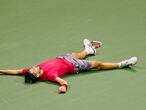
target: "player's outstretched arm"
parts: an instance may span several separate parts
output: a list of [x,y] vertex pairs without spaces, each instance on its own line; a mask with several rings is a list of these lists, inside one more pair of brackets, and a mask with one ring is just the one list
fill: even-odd
[[60,85],[60,86],[58,90],[59,93],[66,93],[67,89],[68,89],[68,85],[67,81],[66,81],[59,77],[56,77],[55,81],[56,79],[56,83],[57,81]]
[[18,69],[16,70],[0,70],[0,74],[2,74],[15,75],[22,74],[22,69]]

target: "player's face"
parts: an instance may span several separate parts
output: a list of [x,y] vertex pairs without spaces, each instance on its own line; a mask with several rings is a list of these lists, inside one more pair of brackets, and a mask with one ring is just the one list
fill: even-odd
[[32,73],[36,76],[39,77],[43,74],[43,72],[40,68],[39,66],[35,66],[31,68],[30,71]]

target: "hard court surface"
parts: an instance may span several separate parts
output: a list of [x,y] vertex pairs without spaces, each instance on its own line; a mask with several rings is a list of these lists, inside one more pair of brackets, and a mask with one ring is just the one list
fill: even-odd
[[88,38],[92,40],[98,40],[103,42],[103,47],[97,50],[97,56],[88,57],[89,61],[94,59],[98,60],[112,62],[118,62],[133,56],[138,56],[138,64],[134,67],[117,70],[97,71],[86,72],[76,75],[67,75],[64,79],[68,81],[70,87],[66,94],[58,94],[57,90],[59,86],[56,84],[49,82],[42,82],[32,85],[28,85],[24,84],[24,77],[18,76],[0,75],[0,110],[68,110],[146,110],[146,32],[146,0],[0,0],[0,69],[15,69],[31,67],[41,62],[54,57],[74,51],[80,51],[83,49],[83,45],[82,41],[84,38]]

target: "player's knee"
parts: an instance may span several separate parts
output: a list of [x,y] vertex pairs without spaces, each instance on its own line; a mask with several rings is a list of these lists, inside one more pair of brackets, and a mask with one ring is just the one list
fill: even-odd
[[72,56],[77,56],[77,53],[76,52],[72,52]]
[[104,64],[102,63],[104,62],[97,61],[93,61],[92,64],[92,68],[101,69]]
[[79,54],[76,52],[72,52],[72,56],[76,58],[79,58]]

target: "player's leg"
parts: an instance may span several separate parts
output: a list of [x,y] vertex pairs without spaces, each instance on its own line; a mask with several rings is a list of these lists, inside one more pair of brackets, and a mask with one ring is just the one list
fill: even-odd
[[75,58],[79,59],[83,59],[86,58],[87,54],[88,55],[86,51],[82,51],[78,53],[77,52],[73,52],[72,54]]
[[102,43],[98,41],[89,41],[88,39],[84,39],[83,42],[85,49],[82,51],[78,53],[75,52],[71,54],[76,58],[80,59],[84,59],[87,55],[95,55],[96,53],[96,48],[97,48],[101,47]]
[[91,68],[102,69],[113,69],[126,67],[131,65],[135,65],[137,62],[137,57],[132,57],[129,59],[125,60],[118,63],[112,63],[108,62],[110,63],[107,62],[93,61],[90,62],[91,66]]
[[91,61],[90,65],[91,63],[91,68],[94,68],[99,70],[100,69],[115,69],[119,67],[120,66],[116,63],[105,62],[97,61]]

